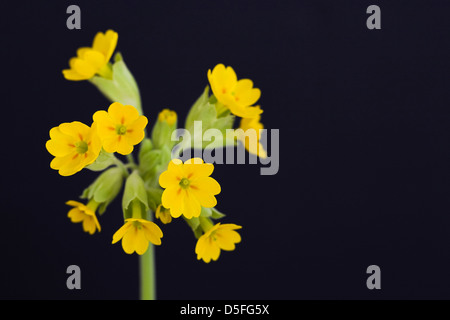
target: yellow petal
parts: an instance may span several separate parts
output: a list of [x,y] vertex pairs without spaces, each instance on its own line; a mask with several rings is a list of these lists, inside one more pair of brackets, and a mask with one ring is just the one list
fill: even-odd
[[217,64],[219,65],[216,65],[212,72],[212,77],[211,77],[213,81],[219,89],[226,89],[224,90],[229,91],[231,90],[235,87],[237,82],[237,78],[236,74],[231,66],[226,67],[222,64]]
[[148,119],[144,116],[140,116],[139,118],[132,123],[127,126],[127,131],[125,135],[126,138],[130,144],[135,145],[140,143],[143,139],[145,135],[144,130],[148,122]]
[[120,228],[119,228],[113,236],[112,244],[114,244],[121,240],[123,237],[128,231],[132,225],[132,223],[130,222],[125,222],[125,224]]
[[92,48],[93,49],[100,52],[104,55],[106,61],[108,62],[110,59],[116,47],[118,39],[118,34],[112,30],[108,30],[104,33],[100,32],[98,32],[94,38]]
[[102,110],[101,110],[94,113],[93,118],[97,133],[101,140],[111,139],[116,137],[117,136],[116,129],[116,124],[106,111]]
[[217,205],[217,201],[215,197],[207,190],[201,190],[191,185],[189,189],[189,192],[195,197],[202,207],[209,208],[215,207]]
[[222,250],[225,250],[230,251],[235,249],[235,244],[241,242],[241,236],[237,232],[232,230],[220,229],[215,234],[216,239],[217,243]]
[[75,143],[75,138],[64,134],[60,131],[58,127],[50,129],[50,134],[51,140],[48,140],[46,144],[46,148],[51,155],[58,157],[62,157],[74,151]]
[[76,201],[70,200],[66,202],[66,206],[67,205],[75,207],[84,206],[84,204]]
[[103,140],[103,148],[106,152],[111,153],[113,153],[117,151],[119,143],[118,136],[116,135],[113,136]]
[[[173,160],[169,162],[168,169],[161,174],[159,180],[159,182],[162,188],[169,188],[167,187],[178,185],[181,179],[183,178],[184,174],[181,168],[182,166],[182,161],[179,159],[173,159]],[[169,207],[164,206],[167,208]]]
[[72,219],[71,220],[71,222],[76,223],[83,221],[86,217],[86,215],[81,211],[77,208],[72,208],[68,213],[68,218]]
[[133,225],[131,225],[131,226],[127,232],[123,235],[122,242],[122,246],[124,251],[128,254],[132,254],[136,249],[136,242],[138,238],[138,232],[137,228]]
[[221,192],[221,188],[219,183],[214,179],[211,177],[203,177],[195,180],[192,180],[191,185],[192,186],[197,190],[198,190],[210,193],[210,194],[215,195],[219,194]]
[[[82,170],[85,166],[83,162],[83,156],[79,155],[80,154],[75,153],[75,155],[71,158],[64,162],[64,164],[60,167],[58,171],[61,176],[69,176],[74,174]],[[56,157],[55,160],[57,159]]]
[[73,121],[75,122],[67,123],[63,123],[59,125],[59,129],[62,133],[70,136],[75,138],[76,141],[85,140],[88,136],[90,133],[91,128],[88,126],[78,121]]
[[182,212],[181,212],[185,195],[185,192],[182,192],[181,186],[177,185],[175,186],[171,186],[165,189],[163,192],[161,200],[164,207],[170,209],[172,217],[177,218],[181,215]]
[[92,77],[90,76],[82,75],[75,71],[71,69],[64,69],[62,72],[66,80],[76,81],[80,81],[89,79]]
[[234,115],[244,118],[252,118],[256,117],[262,113],[263,112],[259,107],[243,106],[241,105],[236,103],[233,99],[227,98],[224,103],[230,110]]
[[189,190],[190,191],[185,191],[185,194],[183,204],[182,212],[183,214],[187,219],[191,219],[192,217],[196,217],[200,216],[201,210],[201,206],[199,202],[193,193]]
[[121,124],[126,126],[132,123],[139,118],[139,114],[137,110],[137,109],[132,106],[128,105],[122,105],[122,104],[118,102],[113,102],[108,109],[108,113],[109,115],[113,120],[116,124]]
[[83,229],[86,233],[87,232],[92,235],[93,234],[95,233],[97,225],[94,218],[90,216],[86,216],[86,217],[83,221]]
[[234,97],[237,104],[244,106],[250,106],[256,103],[258,99],[259,99],[261,95],[261,91],[257,88],[253,88],[253,82],[249,79],[242,79],[238,81],[234,90],[235,94]]
[[92,78],[98,70],[98,68],[92,65],[88,62],[79,58],[74,58],[70,60],[71,62],[71,69],[75,71],[75,72],[88,79]]
[[145,235],[146,239],[155,245],[161,245],[161,239],[163,236],[163,234],[160,228],[154,223],[150,221],[147,221],[142,223],[142,229]]
[[81,58],[98,71],[101,68],[107,63],[103,54],[97,51],[90,49],[86,49],[82,51],[83,56]]
[[181,177],[176,175],[173,171],[165,171],[163,172],[162,172],[159,178],[159,182],[161,187],[163,188],[167,188],[173,186],[178,186],[181,179]]
[[135,245],[134,243],[136,253],[140,255],[142,255],[147,251],[149,243],[145,235],[145,232],[142,227],[142,229],[137,229],[137,232],[135,240]]

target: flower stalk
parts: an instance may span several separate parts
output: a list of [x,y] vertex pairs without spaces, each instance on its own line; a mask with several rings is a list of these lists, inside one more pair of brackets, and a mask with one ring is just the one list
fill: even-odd
[[154,246],[153,244],[149,244],[147,251],[139,257],[140,269],[140,300],[156,300],[156,280],[155,257]]

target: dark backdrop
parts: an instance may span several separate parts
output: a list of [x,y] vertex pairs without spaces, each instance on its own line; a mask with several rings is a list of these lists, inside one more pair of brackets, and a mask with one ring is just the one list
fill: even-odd
[[[119,198],[101,218],[102,232],[93,236],[83,233],[80,225],[69,223],[65,201],[76,198],[97,175],[86,170],[66,179],[48,167],[52,158],[45,149],[49,129],[63,122],[78,120],[90,124],[92,113],[110,104],[89,82],[68,82],[60,74],[77,48],[90,44],[95,33],[111,28],[119,33],[118,48],[140,86],[145,111],[151,125],[164,106],[176,110],[182,123],[189,108],[207,84],[206,71],[219,63],[233,66],[240,78],[249,77],[262,91],[263,122],[267,128],[280,128],[280,172],[274,176],[259,176],[259,165],[216,165],[213,175],[222,185],[218,208],[228,215],[224,222],[241,224],[242,242],[233,253],[224,252],[218,262],[205,264],[196,260],[194,235],[181,219],[164,227],[163,245],[156,249],[159,299],[450,299],[450,68],[450,3],[446,1],[169,1],[125,1],[38,1],[4,2],[1,7],[2,76],[1,139],[2,160],[0,256],[0,299],[138,299],[138,258],[126,255],[119,244],[111,245],[112,235],[123,223]],[[66,288],[66,268],[73,263],[81,267],[82,289],[71,291]],[[81,7],[82,30],[66,29],[66,7],[75,3]],[[380,5],[382,30],[366,29],[366,8],[372,4]],[[380,266],[382,290],[368,290],[366,268],[373,264]]]

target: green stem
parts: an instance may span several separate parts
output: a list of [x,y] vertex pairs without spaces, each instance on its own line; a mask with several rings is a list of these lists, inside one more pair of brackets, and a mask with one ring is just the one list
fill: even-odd
[[126,156],[129,163],[129,164],[133,164],[136,165],[134,158],[132,153],[131,153]]
[[123,163],[123,162],[113,155],[114,164],[118,167],[119,167],[123,170],[125,177],[128,177],[129,175],[129,173],[126,167]]
[[148,249],[144,254],[140,256],[140,300],[156,300],[156,287],[155,266],[154,245],[150,242]]

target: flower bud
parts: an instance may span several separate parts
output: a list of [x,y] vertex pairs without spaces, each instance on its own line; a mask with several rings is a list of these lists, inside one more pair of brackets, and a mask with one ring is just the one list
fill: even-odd
[[112,66],[112,79],[108,79],[103,77],[95,76],[91,79],[89,81],[95,85],[98,89],[101,92],[112,102],[119,102],[124,105],[132,105],[137,109],[140,115],[143,115],[142,111],[140,95],[136,81],[124,62],[120,53],[117,53],[114,58],[115,62]]
[[171,149],[176,141],[171,141],[172,133],[177,127],[177,113],[168,109],[164,109],[159,113],[157,121],[153,128],[152,135],[152,140],[156,148],[159,149],[165,146],[167,146]]
[[117,167],[113,167],[105,171],[87,188],[83,192],[81,198],[85,199],[92,200],[99,204],[98,209],[99,214],[103,214],[108,206],[116,197],[122,188],[123,182],[124,177],[122,169]]
[[136,169],[127,179],[123,195],[122,204],[124,216],[124,219],[134,218],[139,219],[147,219],[147,211],[149,210],[147,193],[146,191],[144,182]]

